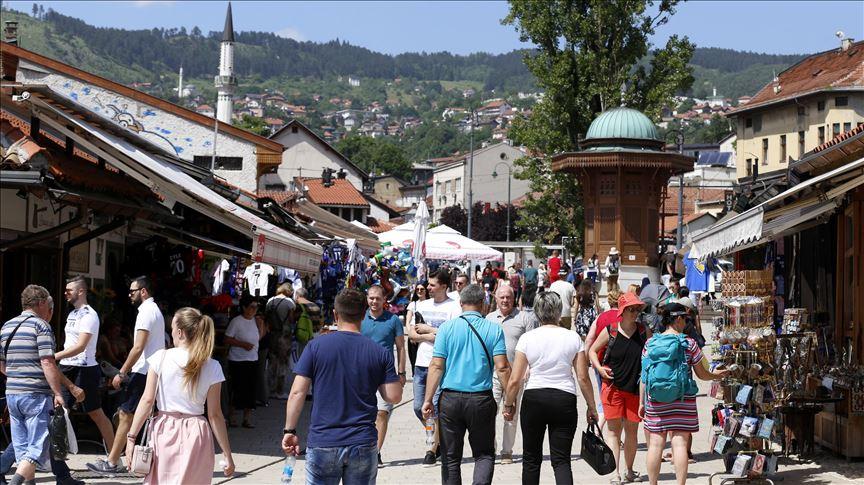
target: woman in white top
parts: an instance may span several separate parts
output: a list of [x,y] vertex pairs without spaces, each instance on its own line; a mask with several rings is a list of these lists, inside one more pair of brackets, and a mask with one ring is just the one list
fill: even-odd
[[234,410],[239,409],[243,411],[243,419],[242,426],[246,428],[252,428],[256,427],[251,423],[251,414],[256,406],[257,368],[259,343],[262,333],[255,318],[258,307],[257,301],[249,295],[244,295],[240,301],[241,314],[236,316],[230,321],[225,333],[224,343],[230,346],[228,356],[229,381],[232,398],[231,402],[232,406],[229,415],[229,426],[233,427],[237,425],[234,419]]
[[542,326],[523,334],[518,341],[503,412],[505,420],[512,420],[515,407],[513,397],[518,395],[518,389],[530,367],[530,371],[523,396],[520,415],[523,438],[523,461],[522,484],[538,484],[540,480],[540,467],[542,462],[544,435],[548,427],[551,462],[554,472],[556,484],[573,484],[570,460],[572,445],[577,425],[577,387],[572,372],[575,368],[580,391],[587,404],[587,418],[589,423],[596,422],[597,416],[593,392],[588,373],[588,361],[581,338],[573,332],[559,325],[561,319],[562,303],[557,293],[549,291],[539,294],[534,304],[534,312]]
[[[158,405],[159,413],[153,421],[149,432],[155,456],[152,469],[145,479],[144,484],[209,484],[212,480],[215,460],[213,438],[214,434],[223,452],[225,463],[223,470],[226,477],[233,474],[234,464],[220,401],[221,384],[224,380],[221,366],[211,357],[214,344],[214,328],[212,319],[195,309],[186,307],[176,311],[172,323],[172,336],[176,346],[172,349],[156,351],[148,360],[149,368],[145,390],[136,410],[127,439],[126,455],[130,465],[136,437],[153,409],[154,400]],[[207,419],[204,418],[205,401],[207,405]]]

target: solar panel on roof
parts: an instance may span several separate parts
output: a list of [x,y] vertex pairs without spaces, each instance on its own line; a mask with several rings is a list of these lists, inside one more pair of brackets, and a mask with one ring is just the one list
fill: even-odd
[[695,164],[705,166],[728,166],[732,154],[728,152],[701,152]]

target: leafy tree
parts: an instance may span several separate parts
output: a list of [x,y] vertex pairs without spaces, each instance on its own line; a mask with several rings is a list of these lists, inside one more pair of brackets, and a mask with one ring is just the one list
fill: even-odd
[[458,205],[450,206],[442,210],[439,219],[440,224],[448,226],[464,235],[467,233],[467,211],[462,207]]
[[38,18],[39,8],[39,7],[35,2],[32,7],[32,15],[34,18]]
[[267,136],[269,133],[269,129],[262,118],[253,117],[245,114],[240,122],[235,123],[236,127],[243,129],[262,136]]
[[[483,241],[505,241],[507,237],[507,205],[495,204],[486,209],[486,203],[479,201],[474,203],[472,213],[472,239]],[[446,207],[440,215],[440,223],[446,225],[467,236],[467,211],[459,205]],[[510,205],[511,215],[511,240],[519,240],[521,233],[514,223],[518,220],[518,212]]]
[[401,147],[389,140],[382,138],[376,138],[356,135],[347,137],[336,144],[336,148],[344,155],[366,171],[371,172],[390,174],[403,178],[410,178],[412,166],[411,162],[407,159]]
[[510,14],[501,22],[516,27],[522,41],[534,43],[536,50],[523,58],[545,96],[535,107],[529,119],[516,120],[511,132],[515,138],[528,146],[537,156],[524,157],[516,162],[522,168],[516,177],[531,181],[532,194],[528,197],[520,215],[519,226],[539,242],[559,242],[562,236],[578,237],[575,250],[581,247],[582,210],[580,189],[572,175],[551,172],[549,155],[577,149],[579,139],[587,130],[591,122],[601,111],[625,104],[656,118],[664,105],[668,105],[675,94],[688,88],[693,81],[688,63],[694,47],[686,38],[670,37],[664,48],[650,52],[650,36],[674,14],[678,0],[662,0],[659,4],[650,0],[627,0],[611,3],[600,0],[554,0],[546,2],[527,0],[510,0]]

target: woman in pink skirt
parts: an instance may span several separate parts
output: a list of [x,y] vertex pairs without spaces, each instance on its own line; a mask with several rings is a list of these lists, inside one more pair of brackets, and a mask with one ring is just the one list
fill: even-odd
[[[126,454],[130,465],[135,439],[153,408],[154,400],[158,405],[159,413],[152,423],[150,434],[155,456],[152,469],[145,479],[144,484],[178,484],[189,485],[210,484],[213,476],[215,460],[213,438],[214,433],[222,451],[226,465],[223,470],[227,477],[233,474],[234,466],[224,418],[221,410],[220,399],[221,383],[225,380],[220,364],[211,358],[214,342],[214,327],[211,318],[188,306],[177,311],[172,322],[172,335],[176,348],[156,352],[148,359],[149,369],[145,391],[136,411],[127,439]],[[208,411],[206,420],[204,416],[205,401]]]

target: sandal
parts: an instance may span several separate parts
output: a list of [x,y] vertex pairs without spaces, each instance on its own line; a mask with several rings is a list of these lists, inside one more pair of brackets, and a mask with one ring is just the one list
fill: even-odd
[[255,425],[248,421],[244,421],[242,424],[242,427],[245,428],[252,429],[256,427]]
[[635,483],[642,482],[642,478],[640,474],[633,470],[631,470],[626,473],[624,480],[625,483]]
[[623,485],[624,483],[621,479],[620,475],[619,477],[618,475],[617,477],[610,479],[610,485]]

